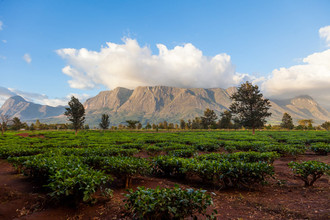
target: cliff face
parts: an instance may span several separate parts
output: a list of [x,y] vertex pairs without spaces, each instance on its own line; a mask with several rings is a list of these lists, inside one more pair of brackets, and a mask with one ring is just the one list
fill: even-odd
[[[100,122],[101,114],[105,113],[110,115],[111,124],[116,125],[130,119],[139,120],[145,124],[146,122],[157,123],[166,120],[169,122],[178,123],[180,119],[188,120],[197,116],[201,116],[206,108],[214,110],[219,117],[221,112],[228,109],[231,103],[230,96],[238,90],[234,87],[226,89],[216,88],[211,89],[193,88],[179,88],[163,86],[146,87],[138,87],[133,90],[119,87],[113,90],[101,92],[96,96],[87,100],[84,104],[86,111],[86,123],[92,126],[96,126]],[[272,116],[268,119],[268,123],[279,124],[285,111],[293,117],[295,123],[300,119],[312,119],[318,124],[322,123],[330,120],[330,113],[319,105],[312,97],[306,95],[284,100],[271,100],[272,107],[271,108]],[[18,117],[22,120],[27,120],[44,119],[43,122],[67,122],[63,114],[66,108],[62,106],[56,107],[36,104],[25,100],[19,96],[13,96],[7,100],[1,108],[0,113],[9,115],[12,117]]]
[[[181,119],[190,119],[201,115],[206,108],[213,109],[218,115],[229,108],[231,101],[230,96],[238,90],[234,87],[226,89],[216,88],[211,89],[193,88],[189,89],[185,88],[179,88],[163,86],[156,86],[152,87],[138,87],[134,90],[130,90],[122,88],[117,88],[111,91],[102,92],[96,96],[86,101],[85,106],[87,114],[87,119],[91,122],[100,116],[98,115],[104,113],[111,115],[113,124],[121,123],[128,119],[135,119],[144,122],[150,121],[155,123],[163,120],[167,120],[171,122],[177,122]],[[295,98],[286,100],[271,100],[272,108],[271,107],[272,117],[267,120],[271,123],[279,123],[285,111],[293,117],[295,122],[300,119],[314,119],[318,124],[326,120],[330,120],[330,113],[319,105],[318,103],[309,96],[300,96]]]

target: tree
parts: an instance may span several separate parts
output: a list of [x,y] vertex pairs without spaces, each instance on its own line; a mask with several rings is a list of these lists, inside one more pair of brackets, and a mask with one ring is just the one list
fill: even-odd
[[67,119],[72,122],[73,129],[75,130],[75,134],[77,135],[78,130],[83,127],[83,125],[85,121],[85,111],[84,106],[80,103],[78,99],[73,96],[72,96],[70,101],[68,102],[69,108],[66,108],[66,112],[63,114],[65,115],[69,118]]
[[233,101],[229,108],[231,113],[236,116],[237,121],[243,126],[248,128],[252,128],[254,135],[255,133],[255,129],[258,128],[263,127],[266,121],[265,118],[271,116],[271,112],[268,112],[271,106],[268,99],[264,99],[262,94],[260,92],[257,85],[253,87],[252,83],[248,82],[241,84],[236,93],[235,93],[230,97]]
[[232,119],[232,115],[229,110],[228,112],[227,110],[222,113],[221,112],[221,117],[218,123],[218,127],[224,129],[229,129],[233,127],[233,125],[231,121]]
[[140,121],[132,120],[126,120],[127,125],[128,123],[128,128],[131,129],[135,129],[136,128],[136,124],[140,123],[138,122]]
[[330,130],[330,121],[327,121],[322,124],[321,123],[321,127],[327,130]]
[[293,129],[294,127],[293,121],[291,116],[287,113],[284,113],[282,119],[282,124],[281,122],[280,127],[288,129]]
[[137,125],[137,129],[139,130],[142,129],[142,124],[139,122]]
[[10,121],[10,116],[5,114],[1,114],[0,116],[1,122],[0,121],[1,134],[3,135],[4,133],[7,129],[8,124]]
[[313,128],[312,124],[315,122],[311,119],[301,119],[303,120],[299,120],[298,122],[300,126],[304,129],[311,129]]
[[16,131],[21,129],[23,126],[23,125],[19,118],[18,117],[14,117],[12,120],[12,124],[13,122],[12,126],[13,130],[17,130]]
[[145,127],[145,129],[151,129],[151,126],[149,122],[148,121]]
[[207,108],[204,112],[204,116],[201,117],[201,122],[204,129],[207,129],[215,127],[216,122],[215,122],[217,119],[218,118],[214,111]]
[[180,129],[183,129],[181,130],[185,129],[186,124],[184,120],[182,118],[180,121]]
[[99,127],[104,130],[108,129],[110,125],[109,117],[110,116],[106,114],[102,114],[101,121],[99,124]]
[[201,129],[203,128],[202,119],[199,117],[195,117],[191,123],[191,129]]

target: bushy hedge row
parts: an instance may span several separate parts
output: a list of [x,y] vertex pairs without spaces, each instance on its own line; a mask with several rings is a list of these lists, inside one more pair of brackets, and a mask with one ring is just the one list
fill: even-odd
[[50,195],[58,199],[67,198],[77,202],[81,200],[88,201],[92,199],[92,196],[97,190],[102,188],[106,192],[110,192],[110,190],[107,186],[111,181],[111,176],[107,175],[102,171],[97,171],[92,169],[83,163],[79,157],[75,156],[62,156],[64,155],[54,156],[38,155],[34,156],[19,157],[15,158],[13,157],[8,160],[21,170],[21,172],[38,180],[45,184],[50,191]]
[[253,183],[264,183],[266,178],[266,177],[274,175],[274,169],[272,165],[266,162],[260,162],[231,161],[224,158],[217,160],[206,160],[190,159],[167,156],[159,156],[153,160],[155,173],[160,175],[185,178],[187,173],[194,174],[200,177],[202,181],[211,182],[215,184],[219,184],[222,186],[230,186],[234,187],[247,186]]
[[126,204],[126,209],[130,212],[132,219],[146,219],[150,220],[167,219],[183,219],[186,217],[192,217],[193,219],[197,219],[196,213],[209,219],[212,217],[206,213],[207,207],[213,204],[211,197],[205,190],[201,190],[187,189],[185,190],[178,187],[175,187],[171,189],[165,188],[147,189],[143,187],[138,187],[136,191],[130,190],[130,194],[126,195],[127,199],[125,200]]

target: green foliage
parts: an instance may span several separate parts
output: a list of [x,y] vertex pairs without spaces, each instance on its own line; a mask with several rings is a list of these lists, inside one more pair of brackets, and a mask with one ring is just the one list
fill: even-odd
[[14,117],[12,120],[12,126],[11,126],[13,130],[17,130],[16,131],[21,129],[23,126],[23,125],[19,118],[18,117]]
[[176,157],[183,157],[188,158],[194,156],[196,152],[196,149],[180,149],[176,150],[173,150],[168,152],[168,155]]
[[128,123],[127,127],[131,129],[136,129],[136,124],[140,123],[138,122],[140,121],[132,120],[126,120],[127,125]]
[[70,101],[68,102],[69,108],[66,108],[66,112],[64,113],[72,123],[72,125],[77,134],[78,129],[82,128],[85,120],[84,114],[85,116],[85,111],[84,106],[80,103],[78,99],[73,96],[72,96]]
[[193,173],[200,177],[204,181],[211,182],[215,184],[219,184],[226,187],[227,186],[235,187],[244,186],[246,187],[254,183],[264,183],[267,176],[272,176],[274,172],[273,166],[265,162],[254,162],[236,161],[233,157],[231,161],[224,157],[218,158],[214,153],[213,156],[214,160],[201,156],[196,159],[189,159],[166,156],[160,156],[153,159],[155,173],[167,176],[185,178],[187,173]]
[[92,166],[97,169],[100,169],[117,177],[118,178],[122,178],[123,176],[125,183],[125,188],[130,187],[132,178],[135,175],[143,175],[147,174],[151,172],[151,164],[146,160],[141,158],[129,157],[105,157],[96,156],[92,157],[88,157],[85,159],[86,163]]
[[294,127],[293,121],[291,116],[288,113],[284,113],[282,119],[282,123],[279,125],[283,128],[289,129],[293,129]]
[[328,131],[330,130],[330,121],[327,121],[321,124],[322,129],[323,128]]
[[222,113],[221,114],[221,118],[218,123],[218,128],[223,129],[228,129],[233,128],[233,125],[231,121],[232,121],[232,116],[231,112],[226,110]]
[[271,106],[268,99],[264,99],[257,86],[253,86],[251,83],[248,82],[241,84],[236,93],[231,96],[233,102],[229,108],[231,113],[236,116],[236,120],[243,126],[248,128],[252,128],[254,134],[254,129],[257,128],[263,127],[266,121],[265,118],[266,118],[272,115],[268,111]]
[[280,157],[280,155],[274,152],[267,152],[263,153],[250,151],[251,152],[238,152],[230,154],[224,154],[214,153],[201,155],[195,158],[198,160],[215,160],[221,162],[219,161],[227,160],[232,162],[239,161],[250,163],[253,162],[258,162],[260,161],[269,163],[273,163],[274,160]]
[[171,176],[184,178],[187,171],[187,169],[190,164],[190,160],[188,159],[176,157],[168,156],[159,156],[155,158],[154,157],[153,162],[154,167],[153,169],[154,173],[160,175],[167,176]]
[[[76,203],[81,200],[88,201],[92,199],[92,195],[96,192],[96,190],[107,184],[111,181],[111,177],[105,174],[101,171],[97,171],[90,169],[87,165],[83,164],[80,158],[76,156],[67,156],[57,155],[51,152],[44,155],[29,156],[12,158],[8,159],[25,174],[39,180],[40,182],[48,184],[45,187],[49,188],[51,196],[57,199],[63,199],[70,200]],[[107,189],[108,193],[109,189]]]
[[312,186],[316,180],[320,178],[325,174],[329,175],[330,173],[330,165],[327,164],[322,162],[316,161],[307,161],[299,163],[297,162],[293,162],[293,161],[288,164],[291,169],[292,169],[294,174],[299,178],[304,181],[306,187],[307,186]]
[[330,151],[330,143],[325,143],[320,142],[316,143],[312,143],[310,149],[311,147],[311,150],[315,152],[317,154],[323,155],[327,155]]
[[125,200],[126,204],[126,208],[131,215],[132,219],[145,219],[149,220],[168,219],[183,219],[187,217],[192,217],[197,220],[197,215],[201,215],[209,219],[211,216],[206,214],[206,210],[209,206],[213,204],[211,196],[207,194],[205,190],[200,190],[188,189],[184,190],[176,186],[176,187],[172,189],[162,188],[150,189],[146,189],[143,187],[138,187],[136,191],[129,190],[129,194],[126,195],[127,199]]
[[99,124],[100,128],[104,130],[109,128],[110,124],[109,117],[110,116],[106,114],[102,114],[101,121]]
[[201,122],[204,129],[216,128],[216,122],[215,122],[217,119],[218,118],[214,111],[207,108],[204,112],[204,116],[201,117]]

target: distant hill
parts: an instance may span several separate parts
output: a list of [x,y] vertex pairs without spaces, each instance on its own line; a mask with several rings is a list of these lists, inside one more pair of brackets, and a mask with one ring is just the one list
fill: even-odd
[[65,111],[65,107],[63,106],[53,107],[45,105],[36,104],[31,102],[26,101],[25,99],[20,96],[13,96],[6,100],[6,101],[2,106],[0,109],[0,113],[9,115],[9,116],[13,117],[17,117],[24,121],[30,120],[43,119],[50,118],[56,116],[62,115]]
[[[188,120],[197,116],[201,116],[206,108],[214,110],[218,115],[229,108],[231,101],[230,96],[238,90],[234,87],[226,89],[216,88],[211,89],[193,88],[180,88],[164,86],[146,86],[142,87],[138,87],[133,90],[120,87],[110,91],[103,91],[94,97],[87,100],[84,104],[86,111],[86,123],[92,126],[97,126],[103,113],[110,114],[111,125],[116,125],[130,119],[138,120],[145,124],[148,122],[153,123],[157,123],[166,120],[169,122],[179,123],[180,119]],[[272,116],[268,119],[268,123],[275,124],[280,124],[284,112],[289,113],[293,118],[295,123],[300,119],[313,119],[317,125],[330,119],[330,113],[319,105],[311,96],[303,95],[291,99],[283,100],[271,100],[272,108],[271,107]],[[1,112],[14,116],[19,117],[23,120],[40,119],[45,122],[67,122],[63,114],[65,110],[64,106],[53,107],[31,103],[18,96],[15,96],[8,99],[0,109]]]

